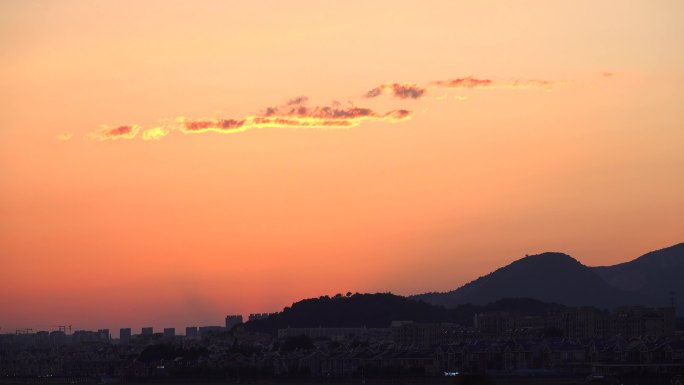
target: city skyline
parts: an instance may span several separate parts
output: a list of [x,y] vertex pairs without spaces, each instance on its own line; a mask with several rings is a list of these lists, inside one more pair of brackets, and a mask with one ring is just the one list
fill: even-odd
[[455,289],[520,257],[549,251],[566,253],[588,266],[612,265],[682,241],[684,222],[684,119],[681,106],[684,95],[683,3],[679,1],[578,1],[565,3],[534,0],[519,2],[404,1],[344,2],[291,1],[219,2],[149,1],[28,1],[0,3],[0,94],[0,309],[0,329],[71,324],[84,329],[154,326],[160,328],[219,324],[226,315],[278,311],[301,299],[348,292],[414,294]]

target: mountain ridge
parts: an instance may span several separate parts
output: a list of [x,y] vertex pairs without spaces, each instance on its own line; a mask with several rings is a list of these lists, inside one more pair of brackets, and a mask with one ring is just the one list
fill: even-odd
[[[444,292],[431,292],[409,296],[413,299],[447,307],[451,307],[465,303],[482,304],[510,296],[532,298],[547,302],[553,302],[571,306],[594,306],[611,308],[624,305],[640,305],[667,306],[668,292],[678,292],[684,294],[684,264],[684,242],[647,253],[630,261],[610,266],[588,267],[569,255],[559,252],[547,252],[523,257],[450,291]],[[675,304],[684,309],[684,301],[675,301]]]

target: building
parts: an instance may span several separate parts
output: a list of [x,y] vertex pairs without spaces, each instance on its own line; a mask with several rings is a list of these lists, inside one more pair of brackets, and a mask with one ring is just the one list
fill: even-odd
[[399,323],[395,323],[390,329],[392,341],[396,344],[400,346],[410,347],[420,349],[432,347],[441,343],[441,335],[442,325],[435,323],[424,323],[403,322]]
[[110,329],[99,329],[97,333],[98,333],[98,339],[102,342],[109,342],[111,338],[111,336],[109,330]]
[[54,331],[50,333],[50,337],[51,343],[52,343],[56,345],[61,345],[65,343],[66,339],[66,334],[65,332],[60,330],[61,331]]
[[276,313],[253,313],[249,315],[248,319],[249,321],[253,321],[267,318]]
[[185,334],[186,338],[192,339],[196,339],[198,336],[198,327],[196,326],[190,326],[185,328]]
[[483,313],[475,314],[473,326],[483,337],[494,337],[506,335],[509,336],[527,336],[542,332],[548,325],[548,320],[542,316],[524,316],[516,313],[500,312],[492,312],[488,313]]
[[278,338],[281,339],[303,335],[313,339],[329,339],[335,341],[339,341],[359,339],[367,339],[370,330],[366,328],[325,328],[321,327],[315,328],[290,328],[278,329]]
[[235,325],[241,324],[243,323],[243,319],[242,315],[227,315],[225,319],[225,326],[227,330],[231,330]]
[[163,332],[164,337],[171,338],[175,337],[175,328],[165,328],[164,327]]
[[126,345],[130,343],[131,335],[131,328],[121,328],[120,331],[120,344],[125,345]]
[[98,332],[83,330],[76,330],[72,335],[72,341],[76,343],[86,343],[101,342],[101,335],[99,331]]
[[486,313],[476,314],[474,318],[474,328],[484,334],[490,334],[501,335],[510,332],[516,328],[519,322],[520,316],[516,314],[501,312],[494,312],[490,313]]
[[608,338],[619,336],[627,338],[638,337],[662,337],[675,335],[675,309],[670,307],[660,308],[653,308],[641,306],[619,307],[611,313],[591,308],[571,308],[552,316],[550,320],[550,325],[563,331],[565,336],[571,338],[582,338],[597,337]]
[[566,308],[560,311],[542,316],[532,317],[511,313],[482,313],[475,315],[474,326],[483,336],[498,336],[518,334],[524,331],[551,331],[555,330],[564,337],[573,339],[596,338],[610,338],[620,336],[625,338],[646,337],[666,337],[675,335],[675,309],[671,307],[655,308],[641,306],[619,307],[612,312],[589,307]]
[[652,337],[673,336],[675,333],[675,311],[674,307],[654,308],[640,306],[618,307],[608,320],[608,332],[613,335],[620,335],[624,337],[636,337],[643,336]]
[[144,336],[150,336],[154,334],[153,327],[143,327],[141,333]]

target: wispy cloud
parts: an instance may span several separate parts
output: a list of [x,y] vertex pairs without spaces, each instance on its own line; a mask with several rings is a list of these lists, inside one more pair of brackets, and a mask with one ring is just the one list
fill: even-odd
[[431,89],[439,89],[443,88],[454,89],[516,89],[520,90],[529,89],[538,89],[549,90],[552,86],[563,83],[553,81],[530,79],[498,80],[486,78],[478,78],[472,76],[433,81],[424,86],[420,86],[412,83],[386,83],[371,89],[363,95],[366,98],[374,98],[386,93],[400,99],[418,99],[423,97]]
[[469,77],[457,78],[444,80],[434,81],[429,84],[433,87],[438,88],[465,89],[503,89],[518,90],[535,89],[548,90],[556,85],[568,84],[564,82],[534,79],[525,79],[499,80],[483,78],[477,78],[470,76]]
[[69,140],[73,137],[73,133],[69,132],[64,132],[56,135],[56,138],[61,141],[67,141]]
[[373,98],[379,96],[385,92],[390,92],[395,97],[402,99],[417,99],[422,97],[426,93],[427,89],[414,84],[390,83],[386,83],[367,91],[364,95],[365,98]]
[[457,78],[445,80],[440,80],[431,82],[430,85],[434,87],[459,88],[469,88],[467,89],[478,88],[491,87],[494,83],[494,81],[490,79],[479,79],[472,77],[465,77],[463,78]]
[[[224,133],[237,133],[257,128],[291,128],[320,129],[336,129],[356,127],[366,121],[375,121],[396,122],[406,120],[411,117],[411,111],[404,109],[397,109],[384,112],[378,112],[369,108],[359,107],[352,104],[345,106],[338,102],[320,106],[308,106],[308,97],[301,96],[289,100],[281,105],[269,107],[257,114],[240,118],[230,118],[224,117],[201,119],[193,119],[185,117],[178,117],[174,119],[168,119],[159,125],[142,131],[142,139],[148,141],[159,140],[174,132],[180,132],[186,134],[194,134],[211,132]],[[104,126],[97,131],[88,135],[91,139],[108,140],[122,138],[133,139],[141,128],[135,124],[112,128]]]
[[338,103],[328,106],[320,106],[310,107],[306,105],[308,99],[304,97],[298,97],[289,101],[283,105],[267,108],[260,114],[237,119],[229,119],[225,118],[194,120],[183,118],[176,120],[180,123],[180,131],[187,133],[217,132],[224,133],[232,133],[241,132],[255,128],[349,128],[358,126],[364,121],[398,121],[407,119],[412,115],[410,111],[402,109],[381,113],[376,112],[371,109],[353,106],[343,107]]
[[132,124],[134,125],[122,125],[112,128],[105,125],[98,130],[88,135],[91,139],[106,140],[129,139],[134,139],[140,130],[140,126]]
[[[378,112],[370,108],[358,107],[351,102],[344,106],[337,101],[328,105],[308,106],[308,97],[300,96],[291,99],[280,105],[269,107],[254,115],[234,118],[222,117],[203,119],[194,119],[183,117],[167,120],[157,126],[143,130],[141,136],[143,140],[150,141],[159,140],[174,132],[193,134],[210,132],[227,133],[236,133],[258,128],[282,128],[331,129],[356,127],[366,121],[374,121],[397,122],[411,118],[412,112],[405,109],[395,109],[384,112]],[[565,83],[545,80],[499,80],[469,76],[465,77],[433,81],[423,86],[413,83],[388,82],[371,89],[362,95],[364,99],[374,98],[386,93],[397,99],[422,99],[430,90],[441,89],[441,95],[434,98],[442,100],[449,96],[444,90],[453,89],[510,89],[514,90],[533,89],[549,90],[552,86]],[[104,126],[94,132],[87,135],[91,138],[101,140],[134,139],[141,129],[138,125],[132,124],[113,127]],[[63,133],[59,140],[68,140],[72,136]],[[458,95],[456,100],[465,100],[468,96]]]

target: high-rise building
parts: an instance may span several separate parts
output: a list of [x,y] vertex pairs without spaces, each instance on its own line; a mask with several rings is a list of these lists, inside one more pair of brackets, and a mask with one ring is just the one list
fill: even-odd
[[231,329],[236,325],[241,324],[243,323],[243,319],[242,315],[227,315],[225,319],[225,325],[226,329],[230,330]]
[[58,345],[60,345],[64,343],[66,339],[66,335],[65,332],[61,331],[54,331],[50,333],[50,338],[52,343]]
[[164,327],[163,332],[164,337],[175,337],[175,328],[165,328]]
[[99,340],[103,342],[109,342],[110,340],[110,334],[109,329],[99,329],[98,332]]
[[153,327],[143,327],[142,330],[141,334],[145,336],[149,336],[153,335],[154,331],[153,332]]
[[185,328],[186,332],[185,331],[186,338],[192,339],[196,339],[198,336],[198,327],[196,326],[190,326]]
[[131,335],[131,328],[121,328],[120,331],[120,344],[125,345],[129,344],[130,343]]

